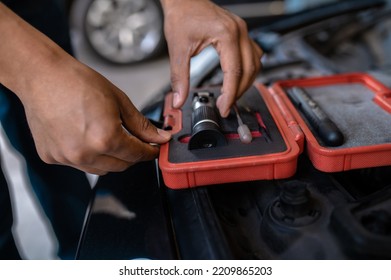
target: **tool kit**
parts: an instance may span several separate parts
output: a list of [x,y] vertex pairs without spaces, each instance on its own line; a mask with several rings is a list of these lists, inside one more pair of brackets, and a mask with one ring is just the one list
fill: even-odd
[[173,139],[161,147],[159,162],[165,184],[170,188],[177,189],[207,185],[244,181],[282,179],[292,177],[296,171],[298,157],[305,151],[316,169],[326,172],[338,172],[361,168],[391,165],[391,90],[368,74],[360,73],[350,73],[329,76],[279,81],[268,87],[262,84],[256,83],[239,99],[227,118],[221,118],[215,107],[215,101],[219,95],[219,88],[201,88],[193,89],[185,105],[180,109],[172,108],[172,94],[166,95],[164,113],[164,128],[173,132]]

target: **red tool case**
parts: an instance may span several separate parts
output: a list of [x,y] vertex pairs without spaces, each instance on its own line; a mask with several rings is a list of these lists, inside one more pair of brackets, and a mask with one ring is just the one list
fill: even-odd
[[[253,135],[253,141],[249,144],[242,144],[236,134],[237,120],[233,112],[227,119],[222,120],[222,127],[227,139],[227,146],[194,150],[187,150],[187,141],[191,132],[191,99],[179,110],[172,107],[172,94],[167,95],[164,108],[165,128],[172,131],[174,139],[161,147],[159,162],[165,184],[169,187],[175,189],[233,182],[257,180],[267,180],[288,178],[295,174],[298,156],[305,151],[315,167],[323,172],[338,172],[352,169],[391,165],[391,90],[367,74],[353,73],[330,76],[280,81],[268,87],[258,83],[246,92],[238,102],[243,121],[248,124]],[[336,124],[344,136],[343,144],[336,147],[327,146],[320,139],[311,125],[287,96],[287,91],[295,86],[305,89],[312,98]],[[190,93],[201,90],[213,92],[216,96],[220,93],[216,87],[205,89],[195,89]]]

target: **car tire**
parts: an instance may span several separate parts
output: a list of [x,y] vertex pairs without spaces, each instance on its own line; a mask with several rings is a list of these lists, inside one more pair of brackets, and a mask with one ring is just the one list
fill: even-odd
[[166,47],[163,29],[163,13],[159,1],[155,0],[90,0],[85,10],[83,21],[83,29],[86,40],[95,53],[107,61],[116,64],[130,64],[151,59],[163,53]]

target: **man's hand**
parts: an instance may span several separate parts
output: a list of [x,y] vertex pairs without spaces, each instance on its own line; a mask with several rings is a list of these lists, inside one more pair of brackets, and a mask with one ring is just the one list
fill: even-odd
[[126,95],[99,74],[81,64],[76,63],[72,66],[65,65],[61,72],[56,75],[54,70],[51,76],[43,80],[38,91],[24,98],[24,103],[28,121],[39,155],[45,162],[53,164],[64,164],[91,173],[101,175],[111,171],[121,171],[138,162],[152,159],[158,156],[159,147],[149,143],[162,144],[168,141],[172,137],[169,133],[156,128],[137,110]]
[[2,40],[0,47],[0,82],[14,92],[20,99],[24,106],[28,122],[40,157],[47,163],[68,165],[87,172],[102,175],[111,171],[122,171],[134,163],[155,158],[158,154],[159,149],[158,145],[167,142],[171,137],[170,133],[157,129],[143,116],[138,111],[126,95],[102,76],[88,67],[75,60],[45,36],[17,16],[0,2],[0,32]]
[[168,45],[170,60],[172,89],[174,93],[174,107],[182,107],[188,95],[189,85],[190,59],[211,44],[217,51],[220,57],[220,62],[224,77],[222,89],[222,95],[218,98],[217,103],[221,116],[226,117],[233,103],[247,90],[254,80],[261,66],[260,59],[263,53],[261,49],[249,38],[246,24],[241,18],[219,7],[208,0],[161,0],[165,16],[165,34]]

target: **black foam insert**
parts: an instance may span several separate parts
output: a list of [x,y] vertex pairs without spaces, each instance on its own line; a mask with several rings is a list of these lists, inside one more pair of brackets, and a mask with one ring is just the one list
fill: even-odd
[[[192,110],[191,108],[192,98],[195,91],[190,92],[188,99],[182,108],[182,129],[178,134],[174,135],[169,144],[169,162],[176,163],[181,163],[203,161],[234,158],[263,155],[283,152],[287,149],[286,145],[276,124],[259,92],[255,87],[251,87],[237,102],[240,115],[244,123],[247,124],[251,131],[263,134],[258,137],[254,137],[251,143],[245,144],[235,137],[230,137],[227,135],[237,134],[238,122],[233,108],[230,114],[226,119],[220,118],[220,125],[227,139],[227,145],[218,147],[189,150],[188,145],[183,139],[191,135],[191,120]],[[216,98],[220,95],[220,88],[205,88],[197,91],[208,91],[213,93]],[[267,133],[261,131],[256,115],[257,113],[260,115],[266,128]]]

